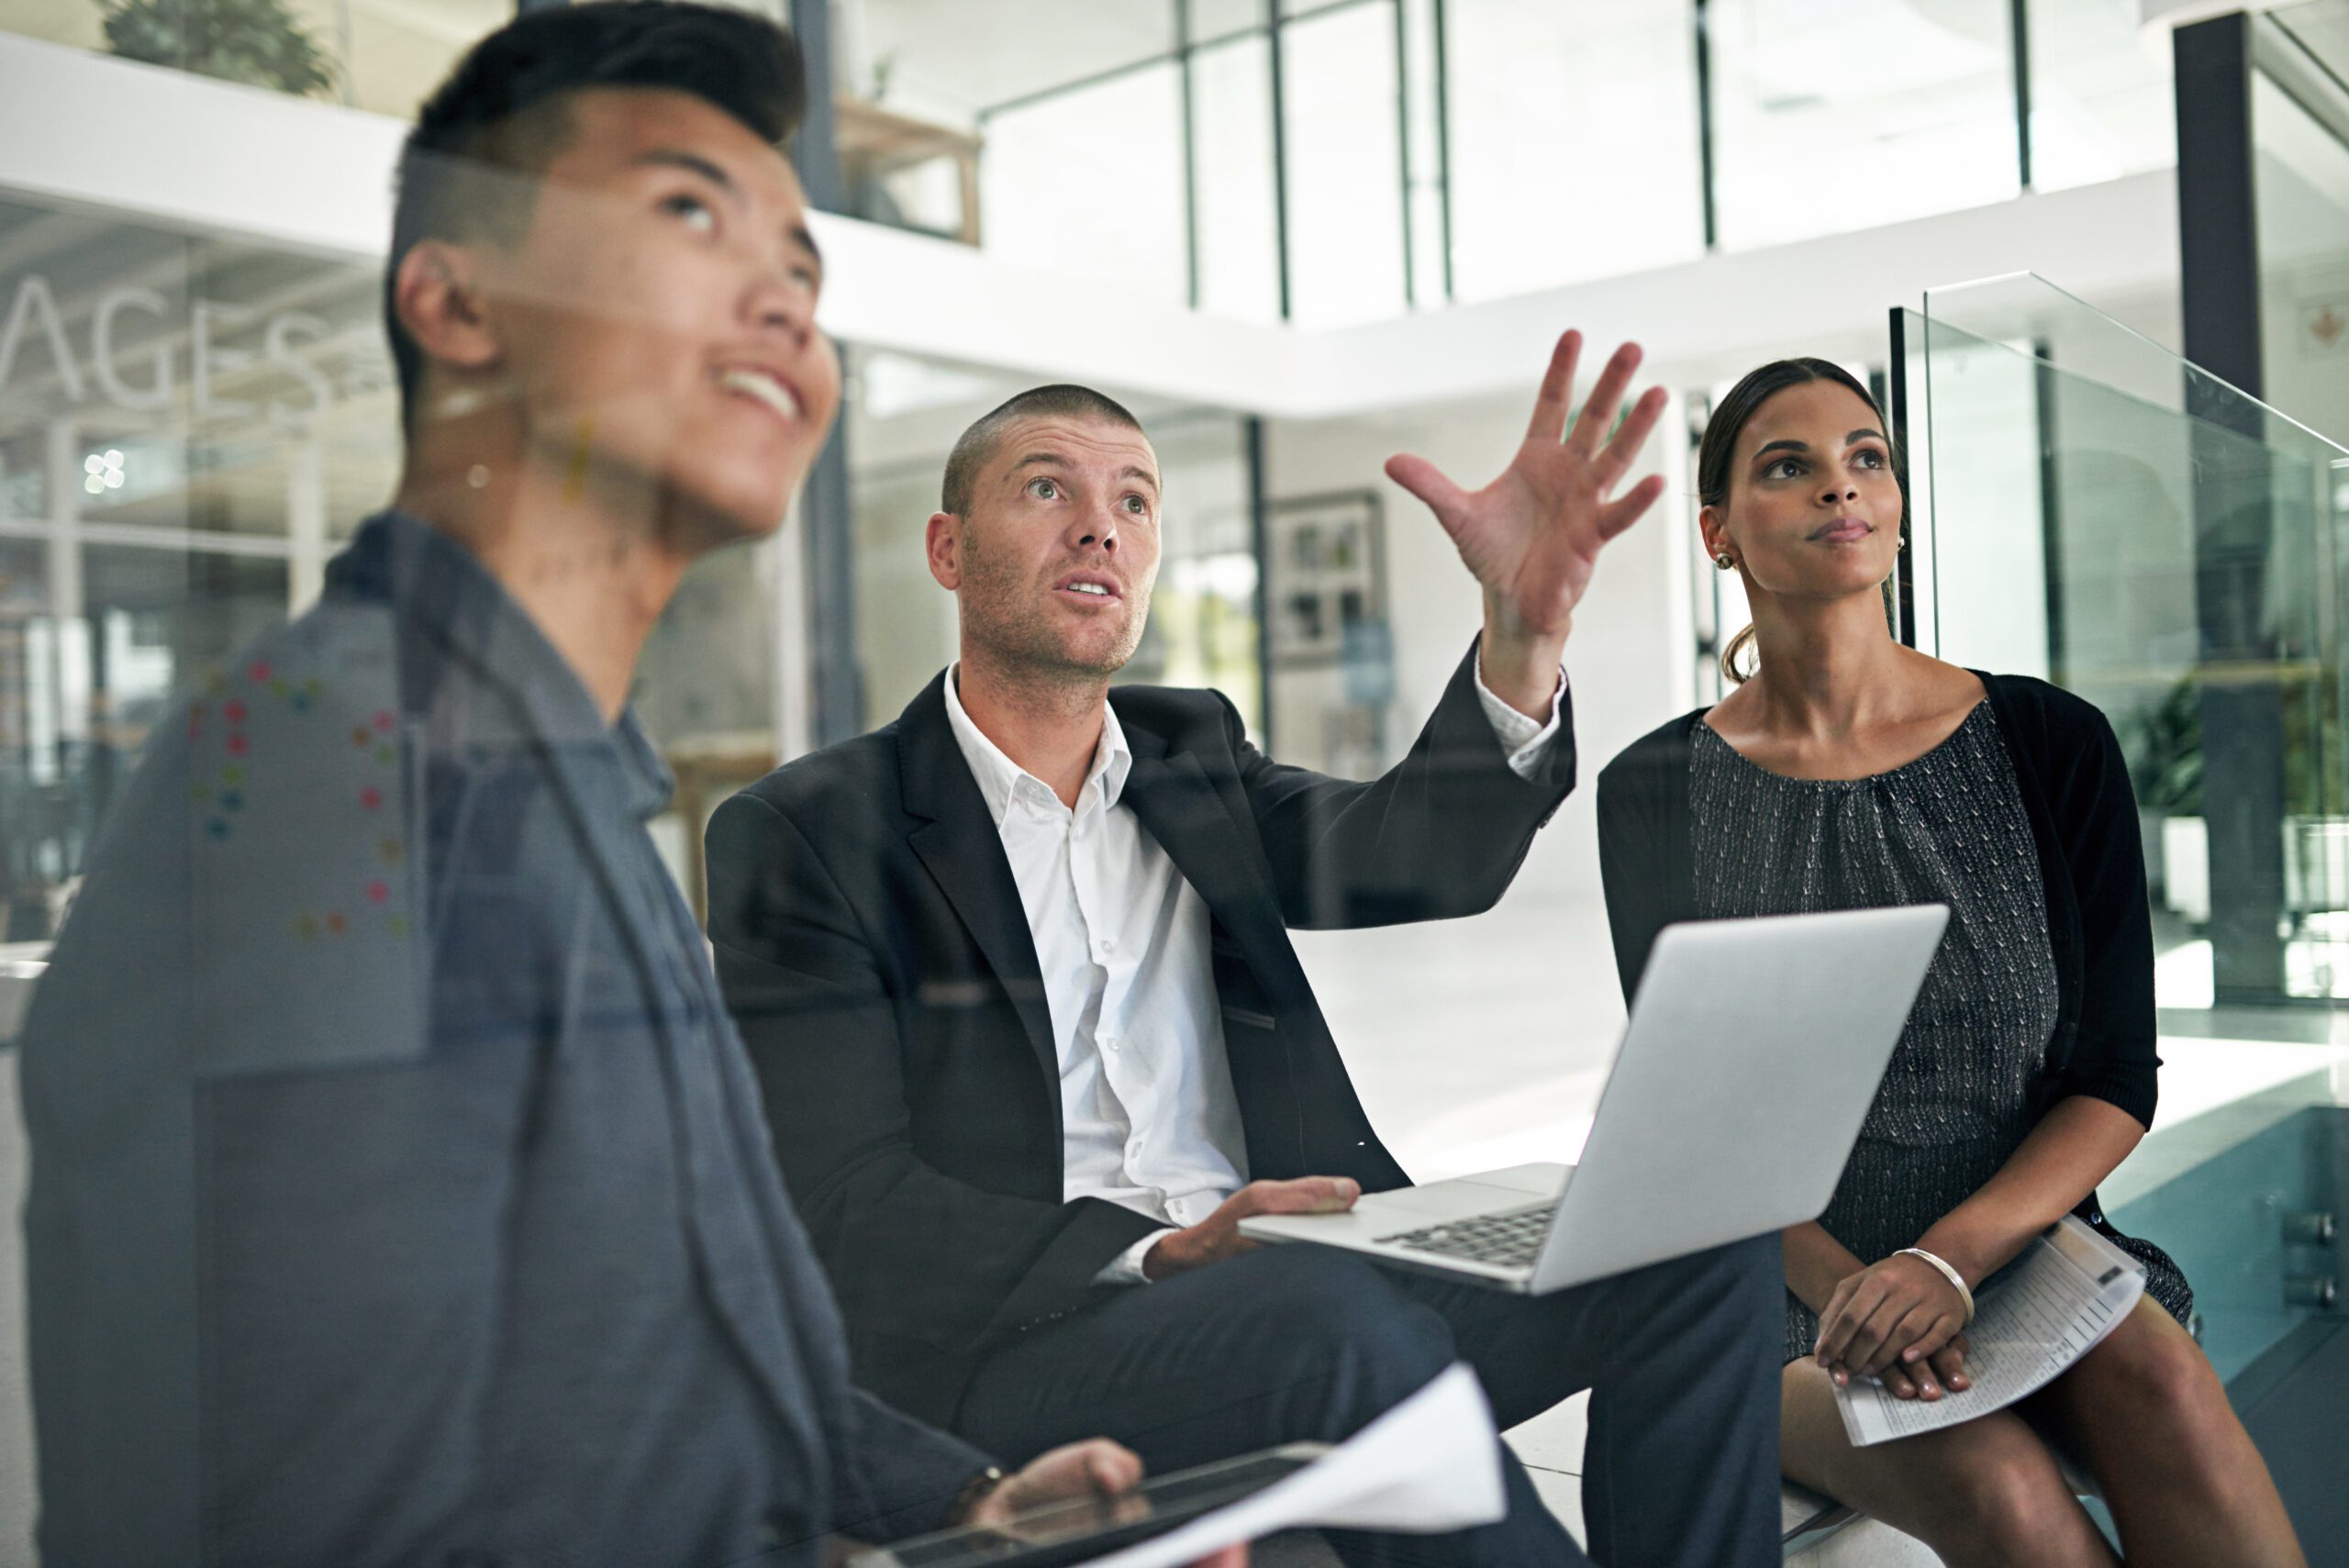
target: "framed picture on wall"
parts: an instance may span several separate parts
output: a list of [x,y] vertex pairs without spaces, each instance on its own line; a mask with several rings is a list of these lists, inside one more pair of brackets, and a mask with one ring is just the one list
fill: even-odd
[[1275,664],[1290,667],[1338,663],[1346,648],[1349,628],[1383,621],[1386,611],[1382,500],[1376,492],[1367,489],[1282,499],[1267,505],[1264,568],[1269,654]]

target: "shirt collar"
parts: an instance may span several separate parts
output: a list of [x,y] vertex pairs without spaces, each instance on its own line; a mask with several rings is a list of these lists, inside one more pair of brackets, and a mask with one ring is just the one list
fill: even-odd
[[[412,516],[390,509],[371,517],[327,569],[328,592],[385,601],[401,619],[417,627],[503,694],[533,740],[606,749],[618,767],[627,808],[640,818],[659,815],[674,794],[674,777],[629,707],[609,725],[575,671],[475,555],[452,538]],[[497,727],[492,715],[471,712],[470,728]]]
[[[1040,800],[1060,805],[1051,787],[1019,766],[977,727],[959,699],[959,661],[949,667],[944,683],[945,700],[953,734],[981,791],[996,827],[1001,828],[1015,800],[1024,792]],[[1103,730],[1085,780],[1088,787],[1098,784],[1101,807],[1106,810],[1117,806],[1133,758],[1114,707],[1105,702]]]

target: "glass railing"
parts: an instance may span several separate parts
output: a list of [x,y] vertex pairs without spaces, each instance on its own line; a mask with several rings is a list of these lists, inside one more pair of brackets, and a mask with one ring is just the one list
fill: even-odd
[[1928,295],[1922,313],[1901,312],[1898,328],[1917,537],[1909,599],[1918,645],[1969,665],[2041,675],[2097,703],[2120,736],[2137,795],[2155,911],[2160,1003],[2173,1008],[2349,996],[2349,728],[2343,726],[2341,508],[2349,452],[2034,276],[2024,274]]

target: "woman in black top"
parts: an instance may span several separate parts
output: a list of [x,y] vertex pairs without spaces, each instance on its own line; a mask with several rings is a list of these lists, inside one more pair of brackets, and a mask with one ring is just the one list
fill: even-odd
[[[1677,718],[1623,751],[1599,779],[1601,859],[1620,971],[1628,995],[1659,929],[1673,920],[1942,901],[1953,918],[1836,1192],[1821,1218],[1785,1232],[1788,1298],[1781,1459],[1787,1475],[1922,1539],[1951,1564],[2112,1563],[2111,1551],[2075,1498],[2045,1438],[2069,1448],[2098,1478],[2132,1563],[2300,1565],[2304,1561],[2269,1476],[2207,1361],[2181,1326],[2192,1295],[2165,1252],[2111,1230],[2093,1194],[2149,1126],[2156,1099],[2152,951],[2136,815],[2118,743],[2095,707],[2041,681],[1969,672],[1897,644],[1889,635],[1882,594],[1898,547],[1904,497],[1881,415],[1862,386],[1831,362],[1798,359],[1758,369],[1726,396],[1706,430],[1698,465],[1705,546],[1718,567],[1742,574],[1755,620],[1723,656],[1737,688],[1716,707]],[[1847,1441],[1832,1391],[1853,1376],[1878,1376],[1899,1396],[1931,1400],[1963,1388],[1969,1293],[2068,1211],[2097,1226],[2146,1265],[2148,1292],[2130,1318],[2052,1385],[2021,1405],[1929,1434],[1857,1450]],[[1759,660],[1750,676],[1735,662],[1750,644]]]

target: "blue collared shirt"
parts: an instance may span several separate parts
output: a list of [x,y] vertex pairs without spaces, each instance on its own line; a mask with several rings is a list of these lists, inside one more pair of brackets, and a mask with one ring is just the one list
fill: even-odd
[[59,1562],[803,1562],[830,1529],[879,1538],[930,1525],[985,1458],[851,1391],[837,1308],[777,1174],[751,1072],[712,978],[701,937],[646,831],[670,795],[670,774],[631,716],[607,726],[575,674],[474,556],[412,517],[373,518],[332,566],[321,606],[211,673],[161,736],[112,815],[26,1026],[21,1066],[34,1165],[27,1226],[44,1560]]

